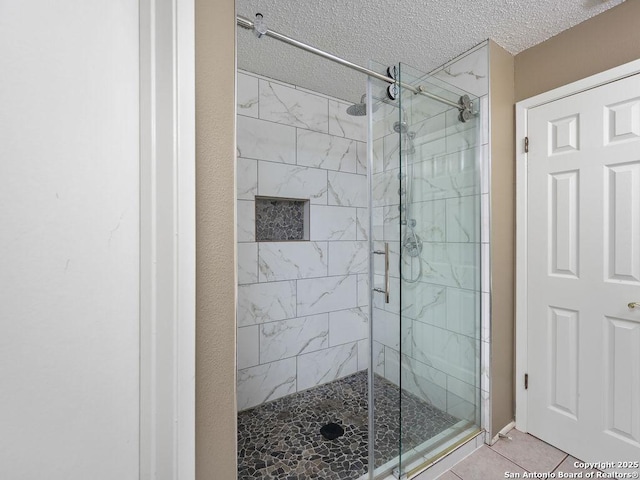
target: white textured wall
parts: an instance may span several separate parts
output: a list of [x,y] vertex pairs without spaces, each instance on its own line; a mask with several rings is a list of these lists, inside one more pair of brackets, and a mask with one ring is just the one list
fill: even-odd
[[139,226],[138,127],[138,3],[121,0],[107,2],[62,0],[0,3],[0,55],[3,64],[0,79],[0,379],[0,476],[11,480],[138,479],[138,261]]
[[[238,372],[238,406],[241,410],[337,379],[367,367],[368,357],[367,291],[368,249],[367,237],[366,134],[364,117],[351,117],[346,114],[347,103],[245,73],[239,73],[238,78]],[[261,196],[306,199],[310,201],[310,240],[289,242],[255,242],[255,195]]]

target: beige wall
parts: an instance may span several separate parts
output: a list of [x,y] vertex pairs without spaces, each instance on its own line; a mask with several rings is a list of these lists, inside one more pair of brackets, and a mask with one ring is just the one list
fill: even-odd
[[640,0],[629,0],[624,3],[574,27],[540,44],[522,52],[515,57],[515,69],[516,101],[521,100],[640,58]]
[[514,327],[515,311],[514,306],[515,284],[515,162],[514,137],[515,133],[514,114],[514,57],[491,40],[489,44],[490,68],[491,182],[491,251],[492,285],[491,366],[491,434],[494,436],[514,418]]
[[196,476],[198,480],[236,479],[235,323],[235,134],[235,0],[196,0],[196,208],[197,236],[196,241],[197,269],[196,386]]

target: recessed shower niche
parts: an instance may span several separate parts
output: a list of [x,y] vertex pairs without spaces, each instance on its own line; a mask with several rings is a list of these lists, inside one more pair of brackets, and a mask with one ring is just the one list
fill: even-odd
[[260,242],[279,241],[300,241],[309,240],[309,200],[268,197],[255,197],[255,229],[256,241]]

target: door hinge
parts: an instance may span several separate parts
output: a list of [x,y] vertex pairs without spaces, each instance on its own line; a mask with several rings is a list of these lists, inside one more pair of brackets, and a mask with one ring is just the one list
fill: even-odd
[[524,142],[524,149],[525,153],[528,153],[529,151],[529,141],[528,137],[525,137]]
[[524,383],[525,389],[528,389],[528,374],[525,374],[524,377]]

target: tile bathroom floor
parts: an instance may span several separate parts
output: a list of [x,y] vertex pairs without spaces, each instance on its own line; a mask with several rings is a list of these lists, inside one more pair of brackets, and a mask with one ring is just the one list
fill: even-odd
[[[357,479],[367,471],[368,430],[367,425],[367,371],[362,371],[353,375],[243,411],[238,413],[238,479],[305,480],[309,479],[338,480]],[[376,467],[385,463],[398,455],[399,435],[399,387],[376,375],[374,384],[376,404],[375,424],[382,426],[375,431],[375,449]],[[403,391],[402,398],[403,448],[410,449],[457,423],[458,419]],[[344,427],[344,435],[332,441],[324,439],[320,433],[320,428],[331,421]]]
[[513,429],[507,433],[508,438],[502,438],[492,446],[483,446],[438,477],[437,480],[494,480],[508,478],[505,474],[509,473],[520,474],[510,478],[522,478],[525,472],[544,474],[555,473],[555,479],[559,476],[559,472],[577,474],[582,471],[582,475],[574,478],[585,478],[587,472],[596,472],[596,470],[577,469],[574,465],[577,459],[531,435]]

